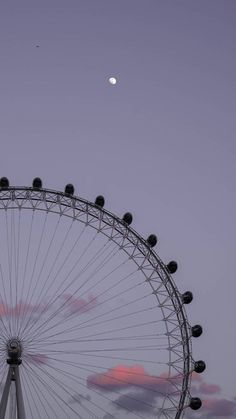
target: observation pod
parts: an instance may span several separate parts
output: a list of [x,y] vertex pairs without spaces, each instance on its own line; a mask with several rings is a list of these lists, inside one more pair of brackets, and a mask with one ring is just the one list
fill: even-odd
[[201,336],[201,335],[203,331],[201,326],[200,325],[196,325],[191,328],[192,334],[193,337],[197,337]]
[[197,373],[201,373],[205,371],[206,367],[206,365],[204,361],[200,360],[198,361],[196,361],[194,365],[194,371]]
[[182,300],[183,304],[189,304],[191,303],[193,299],[193,295],[192,292],[188,291],[187,291],[183,294],[182,295]]
[[157,243],[157,239],[156,235],[152,234],[147,238],[147,242],[148,244],[151,248],[154,247]]
[[127,225],[131,225],[132,221],[133,221],[133,217],[131,213],[129,212],[128,212],[124,214],[122,219]]
[[178,265],[176,261],[170,261],[166,266],[167,269],[170,274],[172,274],[176,272],[178,268]]
[[2,177],[0,180],[0,187],[3,188],[8,188],[9,186],[9,181],[7,177]]
[[99,206],[99,207],[103,208],[105,204],[105,198],[101,195],[100,195],[96,197],[95,201],[95,205]]
[[70,195],[70,196],[74,194],[74,186],[71,184],[67,184],[65,187],[65,193],[66,195]]
[[35,189],[41,189],[42,187],[42,182],[41,178],[37,177],[35,178],[34,179],[32,183],[32,187]]
[[202,404],[202,402],[200,398],[196,397],[190,399],[189,407],[193,410],[197,410],[201,408]]

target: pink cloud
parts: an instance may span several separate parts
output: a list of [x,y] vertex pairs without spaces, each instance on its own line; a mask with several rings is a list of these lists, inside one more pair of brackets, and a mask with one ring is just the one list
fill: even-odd
[[211,398],[213,399],[208,399],[203,401],[203,407],[204,411],[206,411],[209,418],[222,417],[226,418],[236,414],[236,402],[234,401],[228,400],[224,398],[217,399],[215,398]]
[[32,354],[28,353],[23,356],[28,360],[28,361],[38,365],[44,365],[48,363],[48,357],[44,354]]
[[219,385],[213,384],[209,384],[202,382],[199,387],[198,389],[201,394],[206,395],[210,395],[219,394],[221,391],[221,387]]
[[213,395],[218,394],[221,392],[221,388],[219,385],[205,382],[202,375],[198,374],[195,372],[193,372],[192,375],[192,383],[194,383],[195,384],[191,386],[191,394],[196,395],[203,395],[201,396],[208,395]]
[[3,303],[0,303],[0,317],[2,317],[12,315],[17,317],[29,314],[39,313],[43,311],[44,307],[41,305],[34,305],[26,303],[20,301],[16,306],[10,307]]
[[191,376],[192,381],[197,382],[201,382],[203,381],[203,377],[199,374],[194,371]]
[[142,388],[155,389],[162,393],[168,392],[168,386],[172,386],[170,381],[177,383],[181,382],[182,378],[179,376],[169,378],[167,374],[164,373],[159,376],[151,375],[145,371],[144,367],[140,365],[127,366],[120,364],[110,369],[104,373],[95,374],[88,377],[87,382],[87,386],[95,386],[106,391],[110,391],[120,389],[126,389],[135,386]]
[[[229,400],[225,398],[209,397],[210,396],[215,396],[221,392],[221,388],[219,385],[205,382],[203,376],[193,373],[192,376],[193,385],[191,387],[191,393],[193,397],[198,396],[202,399],[201,419],[228,419],[226,418],[232,419],[236,417],[236,398]],[[193,412],[189,409],[186,413],[186,419],[190,419],[199,418],[198,413]]]
[[81,298],[77,297],[73,297],[73,296],[69,294],[66,294],[62,297],[65,299],[66,307],[68,307],[70,312],[70,314],[80,313],[84,313],[91,310],[96,307],[97,303],[97,297],[95,297],[91,295],[86,299]]
[[0,306],[0,317],[1,317],[5,316],[9,314],[9,310],[8,306],[3,303],[1,303]]
[[43,306],[41,305],[34,305],[26,303],[25,303],[21,301],[16,306],[11,309],[11,313],[16,316],[17,316],[34,313],[39,313],[43,311]]

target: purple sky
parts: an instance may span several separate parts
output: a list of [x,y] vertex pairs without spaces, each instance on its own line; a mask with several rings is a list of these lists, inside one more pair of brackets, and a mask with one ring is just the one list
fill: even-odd
[[[92,201],[97,194],[105,194],[107,208],[120,215],[129,209],[134,215],[134,228],[145,236],[155,232],[159,239],[157,252],[165,262],[175,258],[180,266],[175,278],[180,290],[192,289],[195,298],[188,310],[190,321],[204,325],[204,335],[194,342],[194,358],[206,360],[208,368],[204,376],[205,382],[220,385],[222,391],[218,398],[235,398],[235,354],[236,334],[234,325],[236,289],[234,267],[236,233],[235,220],[235,163],[236,55],[235,50],[236,28],[236,2],[232,0],[141,0],[66,0],[42,0],[38,2],[30,0],[10,0],[0,5],[0,122],[1,144],[1,176],[8,176],[13,185],[30,185],[33,176],[43,177],[45,187],[62,190],[67,182],[72,182],[80,195]],[[119,83],[112,87],[107,80],[110,75],[115,75]]]

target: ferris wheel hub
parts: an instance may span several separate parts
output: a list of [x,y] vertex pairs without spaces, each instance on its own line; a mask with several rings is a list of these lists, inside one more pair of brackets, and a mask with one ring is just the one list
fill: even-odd
[[9,358],[7,359],[7,363],[10,364],[20,365],[22,361],[21,358],[22,350],[22,346],[20,341],[19,338],[11,338],[7,343],[7,351]]

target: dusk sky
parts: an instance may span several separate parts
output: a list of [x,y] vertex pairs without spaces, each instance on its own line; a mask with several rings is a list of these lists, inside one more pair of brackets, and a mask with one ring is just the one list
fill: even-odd
[[[9,0],[0,4],[0,94],[1,176],[7,176],[13,186],[30,185],[35,176],[41,176],[45,187],[62,191],[66,183],[73,183],[77,194],[91,201],[99,194],[105,195],[105,208],[121,216],[128,210],[134,215],[133,228],[145,237],[152,233],[158,236],[157,253],[165,263],[175,259],[180,267],[173,277],[180,291],[192,290],[195,299],[187,308],[190,324],[202,324],[204,332],[200,338],[193,341],[193,358],[206,360],[207,369],[201,376],[201,389],[192,382],[198,397],[206,400],[202,410],[185,417],[232,419],[236,417],[235,316],[235,302],[236,284],[234,268],[235,263],[236,228],[235,219],[236,143],[235,139],[236,121],[236,0]],[[108,81],[110,76],[117,77],[117,85],[111,85]]]

